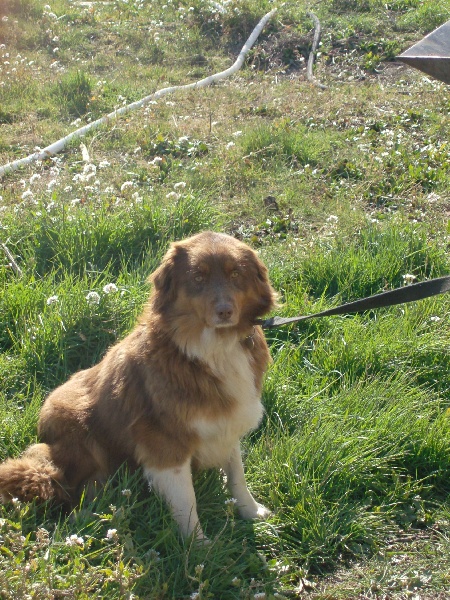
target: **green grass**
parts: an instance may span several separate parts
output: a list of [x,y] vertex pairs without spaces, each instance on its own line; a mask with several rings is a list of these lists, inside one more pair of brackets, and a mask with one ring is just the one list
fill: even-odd
[[[130,331],[149,294],[147,279],[171,241],[208,228],[232,233],[258,249],[280,294],[279,315],[308,314],[405,284],[407,274],[420,281],[449,273],[449,88],[393,61],[396,55],[450,17],[450,2],[328,0],[318,5],[286,4],[262,34],[240,73],[218,86],[165,98],[89,134],[83,141],[91,159],[84,162],[78,140],[57,157],[4,176],[0,193],[0,241],[6,244],[24,274],[18,278],[4,256],[0,257],[0,459],[20,454],[35,439],[38,411],[47,393],[74,372],[98,362],[110,345]],[[51,507],[19,504],[0,506],[0,598],[146,598],[260,598],[307,597],[315,600],[378,597],[444,598],[449,586],[450,363],[448,359],[450,299],[447,294],[412,304],[343,317],[329,317],[266,333],[273,358],[262,392],[266,413],[262,426],[244,441],[247,476],[252,493],[274,512],[266,523],[245,523],[235,516],[221,476],[215,472],[200,473],[195,482],[200,518],[212,543],[205,548],[181,540],[167,509],[137,474],[121,469],[95,497],[68,516]],[[223,13],[206,0],[96,3],[92,7],[56,0],[49,10],[33,0],[7,0],[0,18],[0,163],[22,157],[121,105],[169,85],[188,83],[229,67],[258,20],[274,4],[252,0],[230,3]],[[323,35],[314,75],[329,86],[324,92],[306,82],[305,63],[312,41],[311,8],[321,20]]]

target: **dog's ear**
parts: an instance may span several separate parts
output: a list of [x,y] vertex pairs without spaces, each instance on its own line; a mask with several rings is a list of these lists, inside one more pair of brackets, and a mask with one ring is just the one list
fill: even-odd
[[167,313],[177,298],[177,293],[182,275],[188,268],[187,264],[187,253],[182,242],[175,242],[170,247],[163,259],[160,265],[150,276],[148,280],[153,286],[151,297],[151,302],[154,310],[161,313]]
[[152,294],[153,306],[158,312],[164,312],[176,298],[175,271],[175,266],[177,251],[176,245],[172,244],[163,259],[159,267],[149,276],[148,280],[153,286]]
[[253,287],[255,299],[255,303],[253,308],[255,317],[265,314],[277,306],[278,295],[271,285],[268,274],[268,270],[266,266],[255,252],[251,249],[251,254],[249,258],[248,264],[251,265],[251,271],[253,271]]
[[166,295],[170,294],[173,284],[173,272],[176,251],[174,247],[172,246],[165,255],[159,267],[149,276],[149,280],[157,291]]

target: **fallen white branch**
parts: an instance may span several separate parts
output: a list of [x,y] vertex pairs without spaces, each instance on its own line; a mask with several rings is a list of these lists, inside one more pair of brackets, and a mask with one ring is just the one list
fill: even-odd
[[22,272],[15,259],[13,255],[8,248],[4,243],[1,243],[0,246],[1,246],[9,261],[9,264],[12,269],[17,276],[20,277],[22,276]]
[[313,74],[313,65],[316,51],[320,41],[321,32],[321,28],[320,21],[314,13],[310,12],[308,14],[314,22],[315,28],[313,41],[311,51],[309,55],[307,66],[307,79],[312,83],[321,89],[327,89],[327,86],[321,83],[316,80]]
[[209,76],[201,80],[190,84],[174,86],[162,89],[137,101],[117,109],[105,116],[80,128],[54,143],[39,151],[27,157],[6,164],[0,167],[0,176],[24,166],[28,165],[34,162],[46,159],[60,152],[66,147],[68,143],[83,136],[88,132],[116,118],[121,115],[140,108],[149,102],[175,92],[183,90],[197,89],[206,87],[218,81],[229,77],[241,68],[244,62],[245,58],[268,21],[269,21],[276,11],[274,8],[262,18],[258,23],[242,48],[237,59],[233,65],[224,71]]

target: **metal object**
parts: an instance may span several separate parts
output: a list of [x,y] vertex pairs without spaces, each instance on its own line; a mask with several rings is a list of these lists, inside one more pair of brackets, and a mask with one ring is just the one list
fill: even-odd
[[446,83],[450,84],[450,20],[429,34],[427,36],[397,57],[401,61],[429,75]]

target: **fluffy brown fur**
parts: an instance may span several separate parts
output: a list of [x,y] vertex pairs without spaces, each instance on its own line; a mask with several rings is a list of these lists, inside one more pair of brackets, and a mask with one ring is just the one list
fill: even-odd
[[259,397],[264,373],[270,360],[262,330],[251,323],[274,307],[275,294],[268,280],[266,268],[253,250],[243,243],[223,234],[205,232],[171,245],[160,266],[150,277],[153,287],[149,302],[135,329],[124,339],[110,349],[99,364],[77,373],[48,396],[41,410],[38,427],[41,443],[31,446],[19,459],[7,459],[0,467],[0,494],[4,501],[15,497],[27,501],[32,499],[55,500],[70,507],[76,504],[84,485],[93,481],[103,481],[124,462],[141,467],[155,488],[168,502],[183,534],[203,536],[198,520],[191,476],[191,468],[217,466],[225,470],[230,488],[242,515],[249,518],[268,515],[268,511],[254,500],[245,484],[238,440],[259,423],[262,413]]

